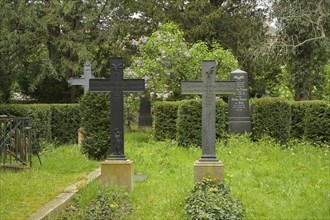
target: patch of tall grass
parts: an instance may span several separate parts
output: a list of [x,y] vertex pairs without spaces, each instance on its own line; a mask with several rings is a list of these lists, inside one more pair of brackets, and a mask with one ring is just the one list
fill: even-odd
[[48,150],[41,152],[42,167],[40,165],[37,158],[33,156],[33,165],[32,169],[24,170],[16,172],[8,170],[0,171],[0,196],[1,200],[0,205],[0,219],[9,220],[13,219],[17,220],[21,219],[25,219],[31,214],[64,190],[69,185],[79,180],[86,178],[86,174],[98,167],[99,163],[95,161],[88,160],[85,156],[81,154],[78,146],[62,146],[57,148],[51,147],[47,147]]
[[[232,136],[228,140],[217,142],[217,157],[225,164],[225,181],[231,185],[233,196],[240,199],[245,207],[247,219],[329,219],[330,186],[329,149],[314,147],[307,143],[296,141],[284,146],[278,145],[271,139],[264,138],[258,142],[251,142],[247,136]],[[149,178],[143,182],[135,182],[135,191],[131,194],[134,204],[132,219],[184,219],[183,202],[188,193],[193,187],[193,164],[201,155],[201,150],[197,148],[180,148],[174,141],[157,142],[153,141],[149,134],[131,133],[126,136],[126,156],[134,162],[136,173],[148,174]]]

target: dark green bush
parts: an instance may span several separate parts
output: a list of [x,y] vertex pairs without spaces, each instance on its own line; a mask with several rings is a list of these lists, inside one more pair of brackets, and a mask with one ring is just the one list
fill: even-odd
[[296,138],[298,139],[303,138],[305,129],[305,122],[304,124],[305,113],[307,108],[310,104],[310,102],[301,101],[301,102],[292,101],[291,103],[290,101],[291,111],[291,116],[292,114],[291,121],[291,132],[290,137],[292,138]]
[[80,105],[76,104],[53,104],[52,106],[51,104],[52,110],[51,132],[52,134],[53,140],[62,144],[73,142],[78,142],[76,141],[77,137],[77,130],[79,129],[80,123]]
[[[177,141],[180,146],[185,146],[194,145],[201,146],[202,140],[202,105],[201,100],[185,100],[180,103],[178,110],[177,127]],[[227,120],[227,104],[221,100],[217,100],[216,105],[216,136],[218,140],[226,136],[227,132],[226,130]]]
[[255,140],[257,140],[264,136],[269,136],[273,138],[278,142],[284,144],[288,141],[290,136],[291,122],[291,110],[290,105],[288,101],[282,99],[270,98],[264,98],[262,99],[254,99],[252,103],[252,135]]
[[231,195],[229,186],[226,186],[222,183],[217,180],[212,179],[208,178],[204,178],[201,182],[196,183],[193,190],[189,194],[185,201],[185,205],[184,207],[187,219],[198,219],[219,220],[244,219],[245,217],[243,206],[239,200],[234,199]]
[[175,139],[176,137],[176,127],[177,113],[178,107],[180,102],[155,102],[153,108],[153,133],[155,140]]
[[88,93],[84,95],[80,102],[81,108],[81,126],[84,130],[84,140],[82,144],[82,152],[92,159],[101,160],[105,159],[109,153],[110,141],[110,95],[106,93]]
[[311,104],[307,106],[309,107],[306,110],[304,120],[305,128],[304,135],[306,139],[313,143],[320,145],[330,145],[330,105],[328,102],[322,101],[315,101]]

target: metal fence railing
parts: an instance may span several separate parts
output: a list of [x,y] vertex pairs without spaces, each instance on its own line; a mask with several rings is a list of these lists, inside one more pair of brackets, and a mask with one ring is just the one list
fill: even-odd
[[26,167],[32,167],[32,119],[29,117],[0,117],[0,166]]

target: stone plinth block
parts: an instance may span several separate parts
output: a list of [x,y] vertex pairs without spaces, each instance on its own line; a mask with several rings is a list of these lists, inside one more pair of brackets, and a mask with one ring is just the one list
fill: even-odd
[[205,177],[207,177],[207,176],[214,179],[218,179],[222,182],[224,182],[224,166],[222,162],[221,161],[213,162],[204,162],[196,161],[194,164],[194,183],[199,182]]
[[78,131],[78,145],[81,146],[82,146],[84,139],[84,133],[85,135],[84,130],[83,128],[79,128]]
[[127,160],[106,160],[101,163],[101,180],[102,184],[107,185],[111,184],[127,188],[127,191],[132,192],[134,188],[134,170],[133,161]]

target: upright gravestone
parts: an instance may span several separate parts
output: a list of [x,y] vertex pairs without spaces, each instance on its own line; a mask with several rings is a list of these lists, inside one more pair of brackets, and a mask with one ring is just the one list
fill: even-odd
[[241,70],[237,70],[230,73],[230,80],[237,80],[237,85],[236,94],[229,96],[228,107],[229,107],[228,120],[229,125],[228,126],[228,131],[232,133],[237,133],[242,134],[246,132],[251,132],[251,119],[249,109],[249,104],[248,81],[248,77],[247,72]]
[[196,161],[194,165],[194,181],[197,182],[201,180],[205,176],[209,175],[213,178],[217,178],[223,181],[224,177],[224,167],[222,162],[217,159],[215,147],[216,139],[215,123],[216,117],[216,94],[234,94],[236,90],[236,81],[215,81],[216,67],[215,61],[203,61],[202,66],[202,82],[198,81],[196,82],[188,81],[182,82],[181,88],[182,90],[182,94],[202,94],[202,156],[199,161]]
[[107,92],[111,93],[111,115],[110,128],[111,144],[110,149],[112,153],[108,159],[101,164],[101,181],[105,184],[114,184],[127,187],[131,192],[133,189],[133,177],[134,175],[133,162],[125,158],[124,151],[124,92],[139,92],[144,91],[145,87],[144,79],[123,79],[123,72],[124,66],[122,58],[110,58],[110,79],[89,79],[89,88],[91,92]]
[[84,93],[87,93],[89,90],[89,80],[93,78],[95,78],[94,77],[91,72],[91,64],[88,62],[87,61],[84,65],[84,76],[79,78],[70,78],[68,81],[69,84],[72,85],[78,85],[83,86],[84,90]]
[[[84,89],[84,94],[86,94],[89,90],[89,80],[93,78],[94,78],[91,71],[91,64],[90,62],[86,62],[84,65],[84,73],[83,77],[77,78],[70,78],[67,82],[71,85],[78,85],[83,87]],[[78,131],[78,145],[82,145],[84,138],[84,130],[83,128],[79,128]]]
[[139,118],[138,123],[140,132],[141,131],[151,130],[152,128],[152,124],[151,107],[151,103],[149,97],[146,96],[141,98],[140,107]]

